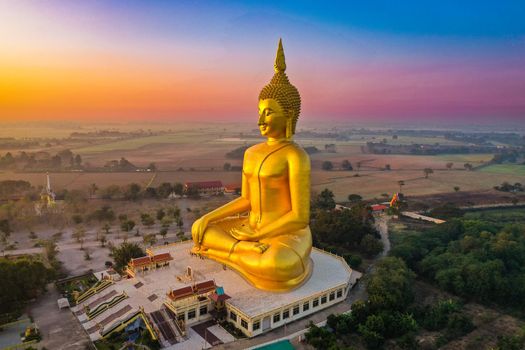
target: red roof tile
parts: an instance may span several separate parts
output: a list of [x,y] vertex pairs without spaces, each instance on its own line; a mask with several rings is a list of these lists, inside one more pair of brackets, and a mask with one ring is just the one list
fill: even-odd
[[174,290],[168,293],[169,298],[173,300],[177,300],[180,299],[185,298],[194,294],[191,286],[187,286],[176,290]]
[[151,259],[149,256],[146,256],[137,258],[131,260],[130,265],[134,267],[136,267],[148,265],[151,263]]
[[155,255],[152,257],[152,261],[155,262],[163,262],[173,260],[172,255],[171,257],[170,253],[160,253],[162,254]]
[[208,292],[212,290],[215,290],[216,286],[215,282],[212,280],[207,281],[198,283],[194,286],[194,289],[195,293],[200,294]]

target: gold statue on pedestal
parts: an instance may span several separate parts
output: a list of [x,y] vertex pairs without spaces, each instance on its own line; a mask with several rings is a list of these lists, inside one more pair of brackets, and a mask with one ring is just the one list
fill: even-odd
[[282,41],[279,42],[274,68],[275,73],[270,83],[263,88],[259,96],[259,118],[258,123],[261,134],[267,137],[267,141],[253,146],[246,150],[243,163],[241,196],[201,217],[192,225],[192,235],[194,242],[192,252],[215,260],[236,270],[257,288],[276,291],[285,291],[297,286],[307,280],[311,272],[310,254],[312,246],[311,232],[309,228],[310,198],[310,161],[306,152],[292,140],[300,110],[300,96],[296,88],[291,85],[285,72],[286,67]]

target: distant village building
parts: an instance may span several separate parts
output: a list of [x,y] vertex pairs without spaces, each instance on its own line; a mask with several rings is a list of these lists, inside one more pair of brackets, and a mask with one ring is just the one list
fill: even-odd
[[334,144],[325,144],[325,152],[332,153],[336,153],[336,145]]
[[221,181],[205,181],[203,182],[186,182],[184,185],[184,192],[187,193],[191,191],[191,189],[195,189],[199,195],[216,195],[224,192],[224,187]]
[[241,191],[241,185],[237,184],[229,184],[224,186],[224,193],[231,194],[239,194]]

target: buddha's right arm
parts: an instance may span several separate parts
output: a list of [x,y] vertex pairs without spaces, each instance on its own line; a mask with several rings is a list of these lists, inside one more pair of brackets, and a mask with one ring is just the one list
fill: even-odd
[[212,222],[237,214],[243,213],[250,210],[250,202],[248,199],[241,196],[241,197],[237,198],[230,202],[229,202],[222,206],[208,213],[203,216],[208,222]]

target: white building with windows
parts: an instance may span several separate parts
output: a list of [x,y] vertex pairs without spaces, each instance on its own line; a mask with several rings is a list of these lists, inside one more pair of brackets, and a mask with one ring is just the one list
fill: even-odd
[[[113,282],[106,288],[94,294],[72,309],[92,339],[98,339],[114,327],[124,322],[131,316],[142,310],[148,319],[163,345],[168,346],[174,342],[185,342],[191,333],[189,329],[216,317],[227,320],[249,337],[255,336],[317,312],[344,300],[362,274],[349,267],[342,257],[314,248],[311,254],[313,269],[311,276],[304,284],[290,291],[284,292],[274,292],[259,290],[246,281],[236,272],[212,260],[202,258],[189,254],[194,242],[187,241],[149,248],[148,255],[155,257],[170,257],[170,263],[157,268],[128,275],[128,279]],[[98,308],[101,310],[94,319],[84,320],[85,313]],[[114,299],[122,294],[127,298]]]

